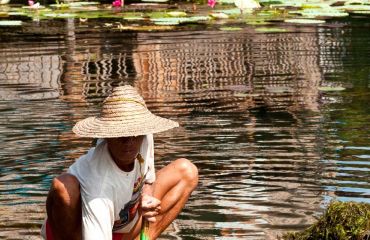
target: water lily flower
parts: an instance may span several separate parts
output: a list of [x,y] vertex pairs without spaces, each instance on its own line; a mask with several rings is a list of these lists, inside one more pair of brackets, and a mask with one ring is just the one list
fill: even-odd
[[122,5],[122,4],[121,0],[116,0],[112,2],[112,6],[115,7],[121,7]]
[[214,8],[216,4],[216,0],[208,0],[208,6],[211,6],[209,7]]
[[30,6],[32,6],[36,3],[32,0],[28,0],[28,5]]

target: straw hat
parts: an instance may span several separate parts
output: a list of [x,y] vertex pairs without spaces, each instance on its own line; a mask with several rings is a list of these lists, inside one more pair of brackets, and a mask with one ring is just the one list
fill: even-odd
[[123,137],[143,135],[160,132],[179,126],[177,122],[154,115],[148,110],[143,99],[132,86],[126,85],[114,89],[110,96],[105,99],[100,116],[96,117],[90,117],[80,121],[72,128],[73,132],[82,137],[101,138],[108,138]]

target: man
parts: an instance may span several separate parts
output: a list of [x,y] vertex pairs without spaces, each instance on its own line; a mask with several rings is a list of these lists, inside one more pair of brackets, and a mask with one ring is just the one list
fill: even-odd
[[46,203],[47,217],[42,232],[43,237],[48,240],[53,239],[57,240],[62,239],[70,240],[77,239],[116,240],[120,239],[127,240],[134,239],[138,236],[144,220],[149,222],[149,228],[148,232],[150,239],[156,239],[176,217],[182,209],[191,193],[197,185],[198,179],[198,170],[188,159],[177,159],[155,173],[154,166],[154,149],[152,134],[170,129],[179,126],[176,122],[154,115],[148,110],[142,97],[130,86],[125,86],[114,89],[111,95],[104,101],[100,117],[91,117],[78,122],[72,130],[78,135],[84,137],[98,138],[97,146],[81,157],[63,174],[53,179]]

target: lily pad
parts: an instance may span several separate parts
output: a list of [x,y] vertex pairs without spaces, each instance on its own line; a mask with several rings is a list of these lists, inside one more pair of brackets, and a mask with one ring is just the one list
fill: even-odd
[[308,18],[325,17],[345,17],[349,15],[348,13],[340,10],[332,9],[305,9],[300,11],[296,11],[293,13],[297,13],[303,16],[304,17]]
[[171,17],[186,17],[187,15],[187,13],[185,12],[177,11],[173,11],[171,12],[167,12],[167,15]]
[[9,16],[10,15],[6,12],[0,12],[0,19],[1,17],[5,18]]
[[195,22],[208,21],[211,19],[209,16],[193,16],[188,19],[191,20],[191,22]]
[[170,17],[168,18],[160,18],[152,19],[150,20],[154,22],[154,24],[159,25],[177,25],[181,23],[192,22],[194,21],[190,18],[182,17],[175,18],[177,17]]
[[22,21],[14,20],[8,20],[4,21],[6,20],[2,21],[4,20],[0,21],[0,26],[20,26],[22,25]]
[[210,16],[216,19],[228,19],[229,17],[230,16],[224,13],[220,12],[218,13],[211,13]]
[[353,11],[370,11],[370,5],[346,5],[337,7],[334,8],[339,9],[352,12]]
[[352,14],[365,15],[370,15],[370,10],[368,11],[353,11]]
[[264,21],[265,20],[248,20],[247,19],[246,24],[251,25],[257,26],[260,25],[268,25],[272,24],[272,23]]
[[339,85],[339,87],[323,86],[324,87],[319,87],[318,90],[326,92],[342,91],[346,89],[344,87],[340,87]]
[[125,26],[119,25],[117,29],[121,30],[138,31],[159,31],[170,30],[174,28],[171,26]]
[[70,4],[61,3],[59,4],[51,4],[48,6],[55,8],[69,8],[70,6]]
[[240,15],[241,13],[240,9],[236,8],[231,8],[233,9],[227,9],[214,11],[217,13],[223,13],[229,15]]
[[28,15],[24,12],[9,12],[8,15],[11,16],[25,16]]
[[285,20],[284,21],[284,22],[289,23],[306,24],[321,24],[326,22],[324,20],[308,19],[287,19]]
[[151,21],[155,23],[153,24],[160,25],[176,25],[184,23],[197,23],[201,21],[205,21],[209,20],[209,17],[201,16],[197,16],[199,17],[174,17],[156,18],[151,18]]
[[277,4],[282,4],[283,2],[284,1],[276,0],[260,0],[259,3],[264,6],[266,5]]
[[45,13],[47,14],[43,14],[43,16],[53,18],[73,18],[77,17],[77,14],[69,13]]
[[287,30],[283,28],[272,27],[270,28],[256,28],[255,30],[256,32],[269,33],[273,33],[286,32]]
[[99,5],[101,3],[99,2],[91,2],[85,1],[87,2],[72,2],[68,4],[72,7],[85,6],[95,5]]
[[25,9],[36,10],[45,9],[45,6],[41,5],[38,4],[40,3],[37,3],[31,6],[23,6],[21,7]]

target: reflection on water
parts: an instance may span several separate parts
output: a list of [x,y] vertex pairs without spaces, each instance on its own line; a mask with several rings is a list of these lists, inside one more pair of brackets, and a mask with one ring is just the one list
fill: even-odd
[[[369,114],[370,34],[360,28],[305,27],[299,28],[290,27],[291,33],[267,34],[256,34],[248,28],[238,32],[224,32],[207,30],[148,33],[131,33],[103,31],[76,24],[72,21],[49,23],[54,35],[38,32],[38,38],[26,31],[41,31],[42,28],[29,28],[23,32],[9,33],[2,32],[0,46],[0,140],[2,144],[0,176],[1,239],[35,239],[45,213],[44,202],[51,179],[63,171],[90,146],[91,140],[78,138],[71,133],[72,126],[78,120],[97,113],[102,100],[116,85],[133,84],[139,89],[153,112],[180,122],[181,128],[156,135],[157,163],[159,167],[175,158],[188,157],[200,168],[200,185],[174,226],[165,233],[165,239],[273,239],[284,231],[302,229],[312,222],[323,211],[323,207],[331,198],[370,202]],[[346,88],[344,92],[325,93],[318,90],[320,86],[342,86]]]

